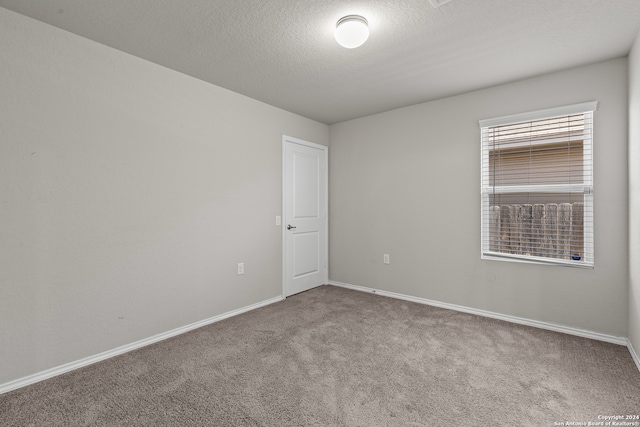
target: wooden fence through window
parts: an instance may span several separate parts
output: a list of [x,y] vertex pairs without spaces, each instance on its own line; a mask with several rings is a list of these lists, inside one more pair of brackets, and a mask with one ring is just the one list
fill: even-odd
[[491,251],[512,254],[563,259],[584,260],[584,203],[580,202],[573,203],[525,204],[490,206],[489,245]]

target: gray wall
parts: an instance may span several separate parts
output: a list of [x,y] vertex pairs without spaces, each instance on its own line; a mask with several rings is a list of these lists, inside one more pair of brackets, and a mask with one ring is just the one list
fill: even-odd
[[629,218],[630,278],[629,301],[629,338],[637,354],[640,352],[640,33],[638,35],[629,58],[629,193]]
[[[281,214],[281,137],[285,134],[327,145],[328,127],[106,47],[0,8],[0,263],[0,384],[281,295],[281,228],[275,226],[275,216]],[[245,262],[245,276],[236,276],[236,263]]]
[[[627,81],[627,60],[623,58],[565,71],[383,113],[330,126],[330,280],[363,286],[621,337],[627,337],[628,306]],[[480,260],[480,140],[478,120],[591,100],[600,101],[600,108],[595,114],[594,159],[595,235],[595,269],[586,269]],[[390,253],[391,265],[382,264],[383,253]]]

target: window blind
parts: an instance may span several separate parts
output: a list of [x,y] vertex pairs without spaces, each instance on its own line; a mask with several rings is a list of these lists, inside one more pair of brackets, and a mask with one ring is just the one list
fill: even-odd
[[482,172],[482,228],[481,237],[483,258],[496,258],[592,267],[594,260],[593,205],[593,112],[598,107],[596,102],[575,105],[481,121]]

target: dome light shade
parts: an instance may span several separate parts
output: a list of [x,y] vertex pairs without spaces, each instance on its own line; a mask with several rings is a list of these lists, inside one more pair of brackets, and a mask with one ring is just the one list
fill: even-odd
[[336,25],[335,37],[337,42],[343,47],[351,49],[361,46],[368,38],[369,34],[368,23],[364,17],[357,15],[349,15],[339,19]]

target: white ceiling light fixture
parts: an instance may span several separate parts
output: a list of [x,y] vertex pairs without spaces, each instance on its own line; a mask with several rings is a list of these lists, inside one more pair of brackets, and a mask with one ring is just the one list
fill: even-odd
[[343,47],[351,49],[361,46],[369,37],[368,21],[363,17],[358,15],[349,15],[339,19],[336,25],[335,39]]
[[453,0],[429,0],[433,8],[438,8],[452,1]]

